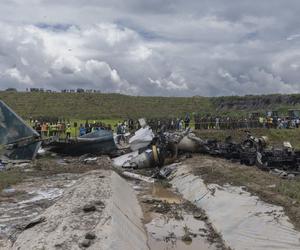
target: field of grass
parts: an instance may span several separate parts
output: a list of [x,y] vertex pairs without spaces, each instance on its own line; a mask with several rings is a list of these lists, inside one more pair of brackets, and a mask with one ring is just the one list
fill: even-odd
[[0,91],[0,100],[4,101],[20,115],[24,118],[29,119],[30,117],[37,118],[41,116],[55,117],[67,119],[79,119],[83,120],[88,119],[120,119],[145,117],[148,118],[167,118],[182,117],[187,113],[193,114],[193,113],[237,116],[247,116],[252,112],[259,112],[265,116],[266,111],[277,110],[280,115],[287,115],[287,109],[300,109],[300,94],[290,95],[278,95],[247,96],[205,97],[198,96],[192,97],[162,97],[140,96],[131,96],[119,94],[85,93],[53,93],[31,92],[18,92]]
[[208,97],[195,97],[191,98],[179,97],[151,97],[129,96],[118,94],[82,93],[30,93],[10,92],[0,91],[0,99],[5,102],[21,116],[26,119],[33,117],[45,116],[52,117],[56,117],[68,119],[79,119],[83,120],[88,119],[120,119],[145,117],[149,118],[154,117],[173,117],[184,116],[187,112],[191,113],[196,112],[208,112],[214,110]]

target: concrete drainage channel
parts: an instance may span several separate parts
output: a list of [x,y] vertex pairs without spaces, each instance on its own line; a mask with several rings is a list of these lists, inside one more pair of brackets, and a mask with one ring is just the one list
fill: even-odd
[[[98,170],[79,175],[60,175],[46,178],[45,180],[39,179],[32,182],[22,183],[13,188],[23,193],[18,200],[7,200],[1,203],[0,209],[3,213],[1,230],[2,234],[0,243],[1,249],[126,249],[130,250],[151,249],[214,249],[225,249],[222,240],[214,231],[210,225],[204,212],[184,199],[170,187],[167,182],[151,183],[122,178],[112,170]],[[17,216],[16,212],[21,207],[25,210]],[[60,187],[59,192],[52,192],[58,186]],[[42,189],[44,196],[40,198],[40,189]],[[10,213],[5,208],[13,208]],[[42,201],[45,206],[40,206]],[[33,206],[38,209],[32,210]]]
[[156,249],[160,250],[169,249],[221,249],[226,249],[221,238],[214,230],[210,224],[207,217],[203,211],[186,200],[179,194],[165,183],[155,183],[151,184],[143,182],[132,183],[134,189],[135,189],[143,211],[143,221],[148,237],[148,245],[149,249]]
[[225,243],[233,249],[252,249],[257,250],[270,249],[300,249],[300,232],[296,231],[286,215],[282,207],[270,204],[262,201],[256,196],[251,195],[241,187],[229,186],[231,185],[220,186],[215,184],[205,185],[202,179],[198,176],[191,174],[191,166],[182,165],[173,176],[171,183],[185,198],[197,206],[205,210],[214,227],[222,236]]
[[[51,202],[50,207],[34,211],[35,221],[15,234],[15,238],[0,242],[1,249],[123,249],[127,250],[154,249],[162,250],[167,249],[289,249],[300,249],[300,234],[293,227],[281,207],[265,203],[245,191],[240,187],[211,185],[206,186],[200,177],[192,175],[189,166],[179,165],[168,181],[160,181],[153,183],[121,177],[112,170],[96,170],[69,178],[68,184],[58,192],[50,192],[50,195],[45,195],[43,199]],[[10,215],[7,213],[2,225],[6,224],[5,229],[9,231],[9,222],[17,223],[16,213]],[[41,189],[40,182],[36,182],[37,186],[22,184],[13,188],[20,190],[26,186],[29,192]],[[48,194],[55,186],[50,185],[43,190],[43,194]],[[4,204],[9,205],[13,203],[8,200],[0,206],[5,210]],[[35,202],[35,197],[27,197],[26,201]],[[63,179],[59,177],[56,182],[60,183]],[[36,197],[40,197],[41,193],[37,193]],[[24,216],[28,215],[25,210]]]

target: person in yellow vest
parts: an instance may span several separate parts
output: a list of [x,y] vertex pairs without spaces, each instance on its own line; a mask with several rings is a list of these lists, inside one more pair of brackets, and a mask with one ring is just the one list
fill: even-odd
[[270,116],[267,120],[267,128],[272,128],[273,124],[273,118],[271,117]]
[[70,124],[67,124],[66,133],[66,141],[70,139],[71,137],[71,130],[72,132]]

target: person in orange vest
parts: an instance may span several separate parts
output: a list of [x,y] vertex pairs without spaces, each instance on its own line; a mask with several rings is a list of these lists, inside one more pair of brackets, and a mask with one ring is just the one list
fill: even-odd
[[48,125],[44,122],[41,127],[42,137],[47,137],[48,130],[47,126]]

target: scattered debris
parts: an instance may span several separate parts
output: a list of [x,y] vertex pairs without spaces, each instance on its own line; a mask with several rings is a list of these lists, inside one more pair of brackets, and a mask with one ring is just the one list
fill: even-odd
[[84,163],[87,164],[95,164],[97,162],[98,158],[96,157],[92,157],[84,159]]
[[192,239],[190,235],[191,234],[188,227],[186,226],[184,226],[184,235],[182,237],[182,241],[188,242],[192,242]]
[[96,237],[95,233],[91,232],[88,232],[87,234],[86,232],[85,239],[92,240],[96,238]]
[[81,241],[79,245],[82,247],[87,248],[91,245],[91,240],[89,239],[85,239]]
[[121,175],[123,175],[127,177],[135,179],[144,181],[149,183],[153,183],[155,182],[155,178],[154,180],[153,178],[144,176],[130,172],[125,171],[121,173],[123,174]]
[[46,217],[44,216],[40,216],[42,217],[39,217],[33,220],[24,226],[23,230],[24,230],[34,227],[36,225],[46,221]]
[[[286,179],[293,179],[299,173],[300,153],[293,149],[289,142],[284,142],[282,149],[276,149],[268,146],[268,139],[264,137],[257,138],[248,133],[245,139],[240,143],[233,142],[232,138],[227,138],[223,143],[213,139],[204,140],[196,136],[190,129],[180,132],[167,132],[163,130],[155,134],[147,124],[145,120],[141,118],[140,123],[141,127],[129,140],[130,149],[134,151],[128,154],[124,154],[127,150],[118,151],[121,156],[114,159],[115,168],[119,170],[123,176],[133,179],[134,185],[143,185],[154,186],[158,183],[172,185],[168,182],[176,175],[176,169],[180,169],[178,162],[183,159],[192,157],[192,153],[203,153],[218,157],[237,160],[246,165],[255,165],[264,170],[268,170],[273,174]],[[161,216],[173,221],[173,225],[180,225],[181,234],[176,234],[172,231],[163,237],[165,241],[171,241],[182,240],[181,244],[194,244],[194,238],[203,235],[212,242],[218,237],[221,248],[225,249],[221,239],[211,227],[206,226],[209,224],[207,215],[199,209],[191,209],[191,205],[187,205],[185,201],[171,201],[167,199],[148,198],[142,200],[143,206],[148,206],[149,211],[157,216]],[[111,132],[104,130],[100,130],[66,141],[51,141],[48,145],[51,151],[61,154],[74,155],[81,155],[80,159],[68,157],[54,160],[62,168],[71,168],[81,164],[81,168],[91,169],[101,165],[101,157],[106,157],[109,167],[111,163],[109,158],[105,156],[95,157],[99,154],[107,154],[112,155],[118,150],[115,143]],[[87,248],[100,239],[99,231],[95,231],[94,223],[95,217],[102,213],[107,213],[106,208],[113,206],[116,213],[122,215],[122,220],[127,221],[130,214],[134,218],[132,214],[133,208],[120,209],[123,197],[119,196],[108,204],[107,202],[116,190],[110,190],[101,196],[101,200],[94,200],[85,205],[79,203],[76,211],[79,211],[78,216],[89,217],[89,222],[82,222],[82,227],[87,223],[90,227],[77,236],[76,247]],[[11,159],[7,157],[0,161],[0,171],[14,167],[21,169],[33,166],[32,161],[20,161],[18,157]],[[214,188],[209,189],[205,192],[197,195],[193,201],[197,204],[205,203],[209,197],[214,201],[221,191]],[[24,226],[24,231],[44,222],[48,223],[49,217],[42,216],[31,221]],[[101,184],[111,185],[105,173],[93,176]],[[187,220],[204,224],[196,230],[184,224]],[[108,221],[118,223],[118,221],[111,220],[111,215],[105,214],[101,227]],[[139,230],[144,237],[144,229],[140,225],[136,229],[136,225],[130,221],[135,230]],[[7,189],[3,191],[9,197],[10,193],[14,193],[14,189]],[[37,153],[44,155],[48,149],[40,148]],[[10,144],[5,149],[5,156],[12,148]],[[122,193],[123,186],[118,186],[117,192]],[[138,215],[135,223],[141,223]],[[64,246],[60,242],[56,246]],[[176,184],[179,190],[181,184]],[[276,187],[268,185],[269,189]],[[152,219],[153,227],[156,221]],[[68,230],[65,224],[63,230]],[[180,192],[187,192],[183,188]],[[138,192],[139,189],[132,188]],[[35,167],[39,167],[37,163]]]
[[92,212],[96,211],[96,206],[92,204],[88,204],[84,206],[83,209],[84,212],[89,213],[87,212]]

